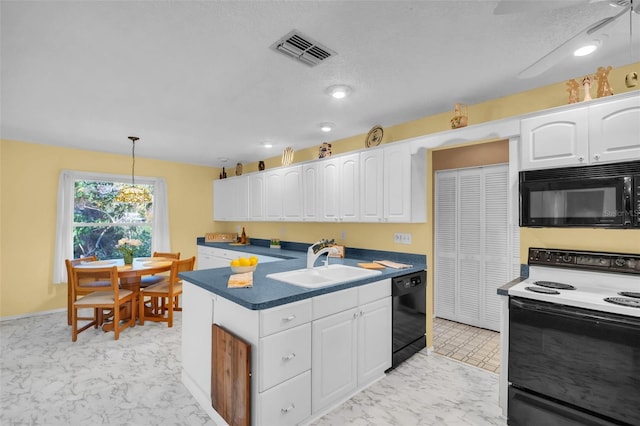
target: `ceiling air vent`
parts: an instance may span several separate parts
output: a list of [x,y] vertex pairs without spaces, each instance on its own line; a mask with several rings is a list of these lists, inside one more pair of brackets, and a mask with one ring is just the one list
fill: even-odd
[[293,30],[275,43],[271,45],[271,49],[275,50],[301,62],[309,66],[314,66],[337,54],[337,53],[316,42],[310,38],[295,30]]

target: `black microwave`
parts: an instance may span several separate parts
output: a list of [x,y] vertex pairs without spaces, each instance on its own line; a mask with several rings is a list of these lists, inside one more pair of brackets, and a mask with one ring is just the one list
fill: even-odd
[[611,228],[631,228],[640,227],[640,161],[622,163],[525,171],[519,172],[520,214],[520,227],[588,227]]

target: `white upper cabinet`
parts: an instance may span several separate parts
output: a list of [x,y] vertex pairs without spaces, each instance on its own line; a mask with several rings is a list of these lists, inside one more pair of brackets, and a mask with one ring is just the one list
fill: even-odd
[[321,164],[317,162],[302,164],[302,195],[303,221],[319,221],[321,215],[319,206],[320,168]]
[[[404,144],[392,144],[384,147],[361,152],[360,157],[360,222],[418,222],[427,220],[424,213],[426,208],[425,199],[426,190],[425,183],[426,176],[424,172],[425,164],[412,164],[412,157],[409,146]],[[423,181],[422,185],[418,184],[421,179]],[[413,211],[414,207],[419,210]],[[423,158],[423,163],[427,162]]]
[[339,156],[319,161],[319,169],[320,185],[316,188],[319,193],[320,207],[320,221],[336,221],[357,222],[360,216],[359,207],[359,153]]
[[258,173],[249,175],[248,184],[248,212],[249,220],[256,221],[260,221],[265,220],[265,207],[264,203],[265,183],[265,175],[261,173]]
[[243,221],[248,219],[248,176],[241,176],[231,178],[215,180],[213,183],[213,202],[214,220],[227,221]]
[[640,96],[632,96],[564,110],[521,120],[521,170],[540,169],[557,167],[591,165],[601,163],[627,161],[640,158],[640,104]]
[[361,152],[360,157],[360,218],[362,222],[378,222],[383,220],[384,216],[384,203],[383,188],[384,174],[383,158],[384,156],[382,147]]
[[587,122],[588,112],[586,107],[572,110],[562,111],[521,120],[521,170],[548,168],[575,165],[585,165],[588,161],[588,126]]
[[288,221],[301,221],[303,214],[302,179],[302,166],[293,166],[282,170],[282,219]]
[[263,172],[265,176],[264,181],[265,186],[264,193],[265,220],[269,221],[282,220],[282,207],[283,203],[282,199],[283,193],[283,177],[281,169],[275,169]]
[[639,96],[613,102],[596,105],[589,107],[589,133],[591,162],[612,162],[627,161],[640,158],[640,96]]

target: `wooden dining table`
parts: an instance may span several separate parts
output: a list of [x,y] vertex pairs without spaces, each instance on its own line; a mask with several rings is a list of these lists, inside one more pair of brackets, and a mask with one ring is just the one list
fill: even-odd
[[[134,299],[134,303],[138,304],[138,300],[142,276],[155,274],[170,271],[174,259],[159,257],[143,257],[141,258],[134,258],[132,264],[126,265],[123,259],[111,259],[86,262],[77,265],[76,268],[86,269],[97,268],[101,268],[113,266],[117,266],[120,283],[120,288],[133,291],[135,295]],[[131,309],[127,306],[123,312],[121,318],[128,318],[131,314]],[[103,331],[109,331],[113,330],[113,323],[107,323],[103,325]]]

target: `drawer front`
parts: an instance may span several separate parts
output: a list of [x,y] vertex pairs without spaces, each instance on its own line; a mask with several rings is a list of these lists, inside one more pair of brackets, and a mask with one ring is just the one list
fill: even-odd
[[312,313],[312,306],[311,299],[300,301],[260,311],[260,336],[263,337],[289,329],[311,321]]
[[358,305],[358,290],[356,287],[344,290],[313,297],[312,301],[313,305],[313,320],[317,319],[352,308]]
[[391,296],[391,279],[386,279],[381,281],[376,282],[358,287],[358,304],[363,305],[386,297]]
[[259,403],[258,413],[259,419],[258,424],[264,426],[283,426],[296,425],[300,423],[311,415],[311,375],[309,370],[302,374],[263,393],[258,395]]
[[259,391],[262,392],[291,378],[311,368],[311,324],[307,323],[298,327],[260,339],[261,350],[260,353],[260,366]]

